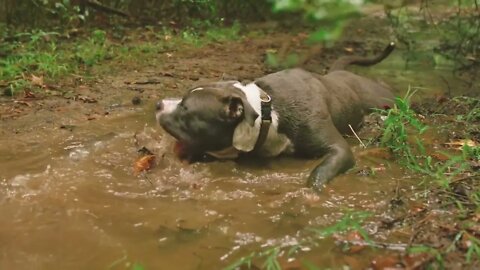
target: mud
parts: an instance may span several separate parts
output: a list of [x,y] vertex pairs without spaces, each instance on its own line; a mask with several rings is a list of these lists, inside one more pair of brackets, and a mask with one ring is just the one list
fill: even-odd
[[[91,79],[76,77],[57,83],[59,88],[73,93],[69,98],[54,96],[54,91],[36,99],[20,98],[1,98],[0,157],[0,269],[128,269],[138,262],[146,269],[220,269],[249,252],[265,246],[288,245],[300,240],[304,229],[310,227],[323,227],[336,223],[347,209],[372,212],[373,216],[366,224],[367,231],[381,241],[409,243],[411,230],[391,229],[398,217],[392,210],[400,191],[407,195],[400,208],[410,214],[415,210],[425,211],[411,195],[420,179],[400,168],[385,149],[370,148],[362,149],[354,138],[349,139],[358,162],[356,168],[337,178],[319,195],[304,187],[310,169],[319,161],[285,158],[263,161],[255,160],[238,163],[228,161],[186,165],[173,157],[171,140],[154,124],[153,105],[157,99],[169,96],[179,96],[186,87],[198,81],[234,77],[240,80],[249,80],[268,72],[263,59],[267,49],[279,49],[285,40],[291,40],[293,48],[305,52],[304,33],[284,33],[278,32],[234,42],[216,43],[200,48],[179,48],[139,64],[112,61],[109,72],[102,71]],[[395,86],[398,95],[404,95],[409,85],[422,86],[423,95],[444,94],[454,87],[460,94],[463,81],[448,70],[429,70],[421,63],[406,70],[400,57],[402,48],[390,60],[375,67],[357,71],[382,79]],[[371,18],[349,30],[354,34],[333,49],[328,49],[307,64],[307,68],[323,72],[331,60],[341,53],[363,53],[381,49],[389,31],[386,27],[370,28],[378,19]],[[370,266],[373,258],[391,253],[367,249],[358,256],[344,252],[332,239],[325,239],[322,244],[306,254],[304,258],[319,266],[337,268],[349,265],[353,270]],[[155,165],[150,171],[136,175],[133,168],[142,146],[152,150],[156,157]],[[360,137],[370,136],[368,127]],[[141,102],[137,105],[131,104],[134,98]],[[299,269],[294,263],[291,269]]]

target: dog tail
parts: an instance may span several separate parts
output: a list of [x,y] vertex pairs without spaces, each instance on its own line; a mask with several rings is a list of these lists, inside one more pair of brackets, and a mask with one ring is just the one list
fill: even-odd
[[372,58],[356,56],[345,56],[340,58],[334,62],[330,69],[330,71],[340,70],[344,70],[347,66],[352,65],[368,66],[376,64],[380,62],[386,58],[394,49],[395,48],[395,44],[394,42],[390,42],[387,47],[386,47],[382,53]]

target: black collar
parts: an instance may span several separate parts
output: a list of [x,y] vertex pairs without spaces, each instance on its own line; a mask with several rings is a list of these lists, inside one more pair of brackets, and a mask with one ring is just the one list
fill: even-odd
[[272,100],[270,96],[260,88],[259,88],[261,104],[261,113],[260,117],[261,117],[260,131],[253,151],[257,151],[262,147],[266,140],[268,134],[269,128],[272,122],[272,106],[271,102]]

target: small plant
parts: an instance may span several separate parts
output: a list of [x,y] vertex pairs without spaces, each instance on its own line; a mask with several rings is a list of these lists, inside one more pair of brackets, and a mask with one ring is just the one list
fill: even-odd
[[[367,232],[363,229],[362,224],[371,214],[367,212],[356,212],[348,210],[338,222],[331,226],[324,228],[310,228],[305,231],[309,232],[313,232],[313,235],[306,237],[294,245],[284,246],[277,246],[269,247],[261,251],[255,251],[246,256],[243,257],[227,267],[223,270],[234,270],[246,265],[247,269],[251,269],[255,260],[263,261],[261,269],[272,270],[282,270],[281,266],[278,260],[279,257],[286,256],[290,258],[297,254],[304,249],[311,249],[311,248],[319,245],[319,241],[335,234],[345,233],[349,231],[356,231],[368,242],[369,240]],[[312,270],[316,268],[308,262],[304,262],[305,266]]]
[[181,33],[183,40],[188,44],[195,45],[193,46],[199,47],[204,44],[203,43],[202,40],[201,40],[199,35],[194,29],[190,28],[185,30]]
[[400,158],[400,162],[413,171],[421,173],[432,177],[442,186],[447,188],[454,177],[466,172],[471,169],[468,160],[473,159],[478,160],[480,151],[478,146],[471,147],[466,142],[461,149],[462,154],[453,155],[441,152],[449,159],[442,161],[434,162],[433,157],[427,154],[426,148],[420,136],[428,129],[428,126],[422,123],[416,113],[410,107],[410,99],[414,93],[409,89],[405,98],[396,98],[394,108],[387,111],[381,111],[385,116],[383,131],[381,139],[381,145],[385,146],[391,150],[394,154]]
[[230,40],[235,40],[239,38],[239,34],[241,29],[241,24],[236,21],[232,26],[228,27],[210,27],[205,33],[206,38],[210,40],[212,40],[218,42]]
[[26,78],[33,74],[37,76],[46,76],[52,78],[67,73],[69,69],[68,65],[64,63],[63,55],[59,51],[55,43],[55,39],[58,34],[54,32],[32,31],[33,32],[20,33],[16,35],[18,39],[25,41],[16,41],[9,44],[8,48],[10,51],[6,57],[0,60],[0,80],[8,82],[8,90],[5,94],[13,96],[20,90],[31,86],[29,82]]
[[94,30],[90,38],[85,42],[77,46],[75,56],[79,62],[84,64],[87,66],[92,66],[103,60],[104,60],[108,57],[109,49],[106,43],[106,32],[102,30]]
[[395,103],[393,108],[387,111],[383,111],[385,115],[384,125],[381,140],[381,145],[388,147],[393,153],[402,158],[402,160],[407,167],[415,171],[429,174],[432,170],[432,162],[431,157],[425,156],[425,148],[421,140],[418,136],[423,134],[427,129],[428,127],[421,122],[414,111],[410,107],[410,100],[415,92],[409,89],[405,97],[403,98],[395,97]]

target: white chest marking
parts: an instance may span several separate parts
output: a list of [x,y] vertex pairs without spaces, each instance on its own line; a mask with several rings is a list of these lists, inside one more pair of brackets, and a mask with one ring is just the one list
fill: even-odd
[[[286,135],[278,133],[278,121],[279,119],[278,114],[275,110],[274,106],[272,106],[272,123],[269,129],[266,140],[262,146],[257,150],[259,155],[269,157],[277,156],[285,152],[293,152],[293,145]],[[249,152],[253,150],[260,132],[261,118],[260,116],[255,121],[254,126],[249,125],[245,120],[238,125],[235,131],[233,141],[233,146],[237,149],[244,152]],[[237,83],[233,86],[244,92],[248,101],[257,114],[261,115],[261,109],[260,88],[254,83],[250,83],[246,85],[242,85],[241,83]]]

